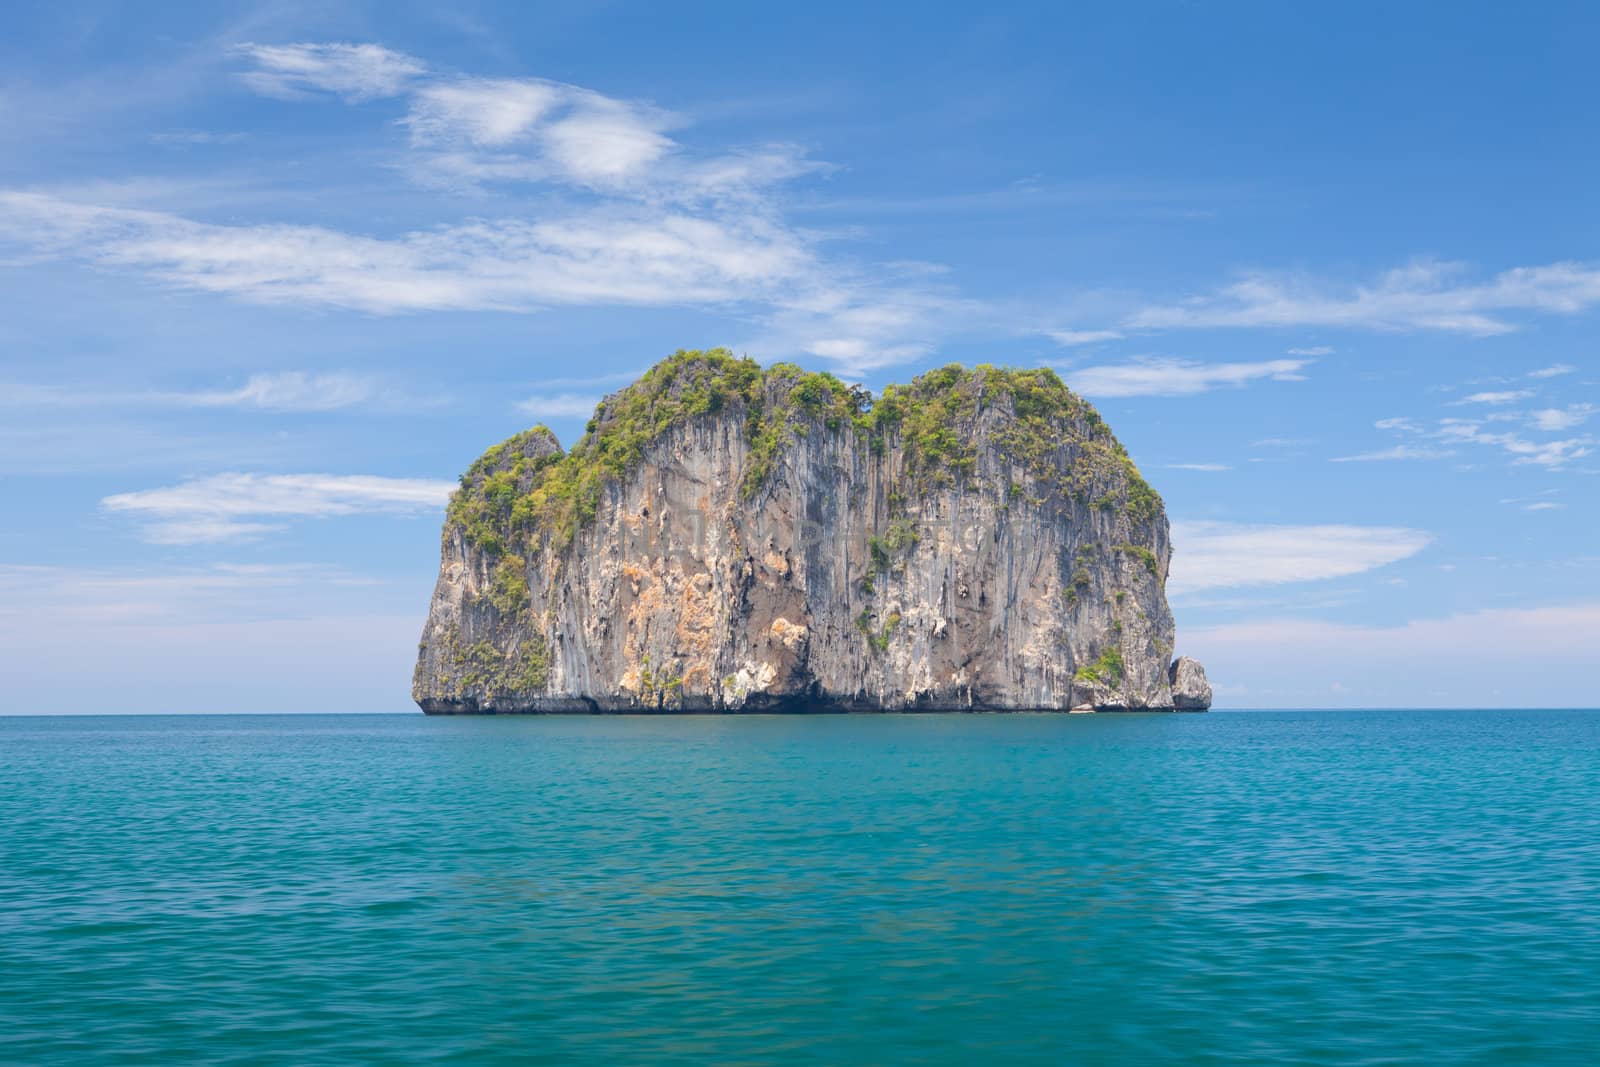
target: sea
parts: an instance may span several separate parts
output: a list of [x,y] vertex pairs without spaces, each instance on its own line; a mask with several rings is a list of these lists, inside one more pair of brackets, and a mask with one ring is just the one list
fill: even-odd
[[343,715],[0,717],[0,1064],[1594,1064],[1600,1061],[1600,711],[1392,711],[1177,714],[454,718]]

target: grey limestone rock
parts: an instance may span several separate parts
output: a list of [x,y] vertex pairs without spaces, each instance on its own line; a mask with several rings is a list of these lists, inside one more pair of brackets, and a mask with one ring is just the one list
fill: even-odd
[[1198,661],[1183,655],[1173,662],[1169,670],[1169,676],[1174,708],[1183,711],[1203,711],[1210,709],[1213,694],[1203,667]]
[[767,369],[718,350],[679,353],[602,403],[583,438],[567,453],[542,426],[491,449],[463,477],[444,526],[441,566],[414,673],[413,697],[430,714],[625,711],[1173,709],[1175,677],[1188,707],[1210,695],[1198,666],[1169,674],[1174,624],[1163,591],[1171,554],[1165,509],[1095,411],[1050,372],[948,367],[872,398],[865,391],[786,364]]

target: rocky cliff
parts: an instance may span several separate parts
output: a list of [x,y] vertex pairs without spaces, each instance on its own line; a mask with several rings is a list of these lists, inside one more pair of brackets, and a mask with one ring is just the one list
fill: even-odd
[[584,435],[568,452],[541,426],[490,449],[462,478],[444,526],[441,568],[414,675],[414,698],[429,713],[701,710],[1172,709],[1177,682],[1183,709],[1208,707],[1210,691],[1196,662],[1173,663],[1173,622],[1163,591],[1171,550],[1164,507],[1095,410],[1047,370],[945,367],[878,395],[791,365],[769,367],[718,350],[678,353],[599,406]]

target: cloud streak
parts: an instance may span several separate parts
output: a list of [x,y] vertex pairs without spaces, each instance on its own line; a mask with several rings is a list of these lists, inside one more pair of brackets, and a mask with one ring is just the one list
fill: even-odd
[[1374,282],[1341,290],[1324,282],[1257,273],[1208,295],[1197,296],[1175,304],[1146,307],[1132,315],[1125,325],[1134,329],[1332,327],[1387,331],[1435,330],[1481,336],[1512,332],[1518,325],[1507,316],[1513,313],[1575,314],[1600,305],[1600,265],[1569,261],[1507,270],[1483,280],[1468,280],[1464,264],[1424,260],[1385,273]]
[[1072,347],[1098,343],[1120,339],[1124,336],[1120,331],[1107,329],[1096,330],[1051,330],[1047,335],[1058,344],[1064,347]]
[[851,373],[916,358],[983,315],[976,302],[957,300],[924,269],[911,273],[894,264],[860,266],[823,255],[824,236],[788,223],[776,192],[781,183],[824,168],[790,145],[768,144],[698,153],[668,135],[689,122],[648,102],[613,98],[581,87],[535,78],[493,79],[437,75],[421,61],[375,45],[306,44],[241,47],[253,69],[242,76],[249,88],[293,101],[332,96],[352,103],[393,96],[403,102],[407,143],[396,165],[422,185],[471,192],[491,183],[516,193],[548,193],[497,213],[400,233],[361,232],[288,222],[225,223],[40,191],[0,191],[0,241],[36,258],[74,259],[104,270],[133,272],[174,288],[215,293],[255,303],[329,308],[379,315],[437,312],[534,312],[558,306],[694,307],[734,312],[751,321],[773,355],[809,354]]
[[[1595,452],[1596,440],[1588,435],[1549,440],[1534,440],[1515,430],[1498,428],[1523,422],[1538,432],[1561,432],[1575,428],[1600,412],[1600,408],[1588,402],[1530,412],[1496,411],[1478,417],[1443,417],[1430,425],[1408,417],[1385,418],[1374,423],[1377,429],[1409,439],[1386,449],[1333,458],[1331,462],[1440,459],[1455,455],[1461,446],[1476,445],[1497,448],[1510,457],[1514,465],[1558,469]],[[1450,406],[1477,405],[1500,409],[1534,395],[1529,389],[1474,394]]]
[[[284,372],[253,374],[240,388],[184,391],[166,390],[113,391],[0,382],[0,407],[68,409],[153,407],[175,409],[238,409],[277,413],[310,413],[338,411],[377,401],[392,403],[397,399],[384,391],[376,380],[365,376],[341,373]],[[416,406],[417,402],[405,400],[405,406]]]
[[[0,242],[26,257],[77,260],[101,269],[134,273],[168,286],[255,302],[389,315],[435,312],[533,312],[560,306],[690,307],[740,315],[771,356],[810,355],[854,376],[926,356],[952,337],[1015,333],[1016,314],[889,264],[859,264],[830,251],[830,243],[850,234],[826,234],[793,224],[784,183],[828,168],[793,145],[775,142],[713,148],[688,141],[692,120],[652,103],[537,77],[492,78],[439,72],[421,59],[373,43],[303,42],[240,45],[241,83],[259,94],[290,101],[387,102],[400,135],[386,164],[425,187],[475,195],[493,187],[498,211],[404,232],[350,230],[292,221],[225,222],[114,203],[84,192],[0,191]],[[1600,269],[1578,262],[1519,268],[1475,280],[1458,264],[1422,261],[1355,288],[1257,273],[1215,292],[1074,328],[1041,331],[1065,347],[1111,341],[1140,330],[1234,326],[1331,326],[1496,333],[1515,328],[1514,312],[1573,313],[1600,304]],[[1298,360],[1210,364],[1161,359],[1077,372],[1089,391],[1102,396],[1189,395],[1262,378],[1292,379],[1318,346],[1292,349]]]
[[476,221],[381,239],[312,226],[205,224],[161,212],[89,206],[38,194],[0,193],[0,232],[39,248],[81,258],[101,266],[141,269],[172,285],[235,296],[256,303],[322,306],[380,314],[432,311],[530,311],[553,304],[712,304],[773,295],[780,284],[793,281],[812,265],[812,256],[796,236],[758,216],[717,220],[684,214],[607,211],[541,220]]
[[374,44],[300,43],[285,45],[244,44],[235,50],[255,63],[256,69],[239,75],[240,81],[259,94],[295,101],[323,93],[334,94],[352,103],[396,95],[416,78],[426,73],[426,67],[413,57]]
[[1453,402],[1453,406],[1462,406],[1478,404],[1496,406],[1502,406],[1526,399],[1535,394],[1530,390],[1506,390],[1504,391],[1485,391],[1472,394],[1458,401]]
[[1380,462],[1441,459],[1454,455],[1455,451],[1451,449],[1405,445],[1398,445],[1385,449],[1351,455],[1331,458],[1330,462],[1342,463],[1359,462]]
[[1600,408],[1591,403],[1570,404],[1562,409],[1543,409],[1530,412],[1528,418],[1537,430],[1548,432],[1561,432],[1578,426],[1590,419]]
[[1236,588],[1322,580],[1363,573],[1410,557],[1425,549],[1433,540],[1429,533],[1409,528],[1342,525],[1254,525],[1209,521],[1186,521],[1173,523],[1174,556],[1167,589],[1173,597],[1211,589]]
[[1204,363],[1184,360],[1147,358],[1122,364],[1095,366],[1069,371],[1066,375],[1067,384],[1082,394],[1094,397],[1189,396],[1224,387],[1238,387],[1260,380],[1285,381],[1304,381],[1302,370],[1312,362],[1307,359],[1284,359],[1256,362]]
[[517,410],[539,418],[587,418],[592,415],[601,398],[597,396],[571,393],[558,393],[531,397],[517,404]]
[[102,507],[109,512],[127,514],[143,520],[145,540],[159,544],[194,544],[248,539],[281,528],[283,520],[367,514],[423,514],[441,509],[457,486],[451,482],[363,475],[227,473],[190,480],[174,486],[117,494],[103,498]]

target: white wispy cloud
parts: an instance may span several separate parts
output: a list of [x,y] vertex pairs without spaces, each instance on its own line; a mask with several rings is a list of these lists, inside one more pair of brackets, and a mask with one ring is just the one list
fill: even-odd
[[239,131],[214,131],[178,129],[158,132],[149,136],[150,143],[158,145],[180,145],[187,146],[233,144],[248,139],[248,135]]
[[1559,363],[1529,372],[1527,376],[1536,379],[1548,379],[1576,372],[1577,368],[1571,364]]
[[772,355],[811,354],[852,373],[917,358],[972,316],[975,302],[959,300],[931,279],[930,265],[866,267],[824,259],[817,235],[788,224],[771,189],[777,184],[819,168],[790,146],[768,145],[709,154],[690,152],[662,132],[681,120],[645,102],[616,100],[583,88],[534,79],[444,79],[427,76],[423,64],[337,45],[246,50],[260,64],[264,91],[324,89],[355,97],[386,92],[408,95],[412,153],[402,166],[423,181],[549,183],[581,190],[578,199],[546,200],[534,216],[477,217],[411,233],[377,235],[282,223],[228,225],[196,221],[175,213],[85,201],[40,192],[0,191],[0,238],[42,257],[77,258],[102,269],[134,271],[171,285],[259,302],[323,306],[377,314],[447,311],[533,312],[554,305],[716,306],[742,309]]
[[1398,445],[1390,448],[1363,453],[1331,458],[1331,462],[1343,463],[1352,462],[1373,462],[1440,459],[1455,455],[1454,450],[1441,448],[1406,445]]
[[443,506],[456,487],[452,482],[364,475],[227,473],[185,481],[179,485],[117,494],[102,499],[102,506],[108,511],[129,514],[145,521],[145,539],[159,544],[188,544],[246,539],[280,528],[283,519],[322,518],[367,513],[416,514],[434,511]]
[[[371,43],[300,42],[240,45],[244,85],[282,99],[398,100],[405,110],[390,167],[429,187],[478,195],[490,185],[537,205],[453,219],[415,232],[354,231],[287,220],[229,224],[187,216],[181,209],[151,210],[84,192],[0,191],[0,240],[33,257],[76,259],[102,269],[133,272],[167,285],[264,303],[305,305],[379,314],[449,311],[533,312],[558,305],[684,306],[734,312],[750,325],[746,337],[771,356],[812,355],[853,376],[926,356],[950,338],[1014,332],[1016,316],[893,264],[859,264],[826,252],[837,237],[792,224],[783,183],[827,168],[793,145],[778,143],[709,147],[687,141],[694,120],[654,104],[537,77],[488,78],[437,72],[421,59]],[[1260,275],[1215,294],[1096,325],[1044,331],[1064,346],[1114,340],[1131,330],[1183,325],[1312,324],[1458,328],[1489,332],[1512,327],[1492,315],[1516,309],[1567,313],[1600,300],[1595,270],[1577,263],[1518,269],[1473,284],[1453,265],[1424,262],[1349,293]],[[1104,396],[1185,395],[1265,377],[1293,378],[1297,362],[1205,364],[1155,359],[1137,368],[1091,368],[1079,373]],[[1302,362],[1329,345],[1294,349]]]
[[583,181],[610,181],[627,178],[665,155],[673,143],[654,129],[648,117],[636,107],[590,94],[571,113],[551,124],[545,133],[546,151],[568,173]]
[[813,264],[812,256],[797,236],[758,217],[711,219],[679,213],[599,211],[541,221],[514,219],[469,222],[385,239],[310,226],[206,224],[165,213],[78,204],[39,194],[0,193],[0,233],[52,252],[84,258],[99,266],[141,269],[169,283],[265,303],[309,304],[385,314],[435,310],[530,311],[549,304],[705,304],[770,295],[778,284],[793,281]]
[[1306,347],[1297,347],[1288,349],[1286,354],[1310,357],[1319,357],[1332,354],[1336,351],[1335,347],[1324,345]]
[[597,396],[569,393],[534,396],[518,403],[515,407],[521,412],[540,418],[588,418],[594,411],[601,398]]
[[1105,329],[1091,330],[1050,330],[1046,334],[1058,344],[1064,347],[1072,347],[1120,339],[1124,336],[1120,331]]
[[1548,432],[1560,432],[1580,425],[1592,417],[1600,408],[1591,403],[1579,403],[1560,408],[1543,409],[1530,412],[1528,417],[1537,430]]
[[769,357],[812,355],[851,375],[924,356],[943,341],[982,326],[989,335],[1003,319],[996,309],[959,297],[939,278],[940,264],[861,263],[826,254],[825,243],[839,238],[790,223],[782,184],[829,168],[791,144],[765,143],[728,147],[689,143],[674,136],[695,123],[648,101],[614,98],[587,88],[538,78],[484,78],[432,72],[422,60],[375,45],[300,43],[243,46],[247,86],[281,98],[399,99],[405,110],[389,167],[430,188],[475,194],[461,205],[481,208],[483,188],[495,185],[496,203],[517,205],[410,232],[360,232],[288,221],[208,222],[131,197],[101,198],[92,190],[0,190],[0,242],[35,258],[76,259],[100,269],[134,273],[163,284],[256,302],[334,308],[381,315],[442,311],[534,312],[559,305],[682,306],[735,314]]
[[1533,441],[1513,431],[1489,431],[1484,429],[1485,422],[1469,419],[1443,419],[1431,436],[1447,442],[1470,443],[1497,447],[1512,457],[1514,464],[1543,466],[1549,468],[1561,467],[1574,460],[1592,454],[1595,443],[1589,436],[1546,441]]
[[471,189],[482,185],[555,182],[610,194],[631,196],[657,204],[761,199],[768,188],[802,174],[825,169],[793,145],[768,144],[708,154],[694,154],[667,133],[689,121],[648,101],[614,98],[587,88],[535,77],[499,78],[430,75],[421,60],[374,46],[302,44],[266,49],[251,45],[241,51],[259,67],[244,76],[248,84],[272,95],[305,96],[307,88],[335,92],[351,102],[376,96],[406,96],[409,108],[401,123],[408,129],[413,153],[401,167],[423,185]]
[[523,138],[534,125],[560,103],[563,88],[554,83],[533,79],[462,79],[422,86],[415,93],[409,114],[405,119],[414,143],[422,144],[461,141],[479,145],[500,146]]
[[1433,541],[1431,534],[1410,528],[1343,525],[1254,525],[1209,521],[1184,521],[1173,523],[1174,556],[1167,591],[1175,597],[1207,589],[1248,587],[1343,577],[1368,571],[1415,555]]
[[187,401],[197,406],[220,407],[249,407],[272,411],[327,411],[345,408],[370,400],[377,392],[372,379],[346,374],[310,374],[302,372],[282,373],[252,375],[245,385],[235,390],[191,394]]
[[[1515,430],[1501,427],[1524,422],[1541,432],[1557,432],[1573,428],[1593,416],[1600,409],[1591,404],[1573,404],[1564,409],[1547,409],[1525,413],[1499,411],[1473,418],[1444,417],[1429,425],[1407,417],[1385,418],[1374,423],[1378,429],[1410,438],[1408,442],[1383,449],[1333,458],[1333,462],[1440,459],[1455,455],[1461,446],[1476,445],[1494,447],[1510,456],[1514,465],[1533,465],[1553,469],[1564,467],[1572,461],[1592,454],[1597,442],[1587,435],[1553,440],[1533,440]],[[1453,405],[1478,404],[1494,407],[1508,405],[1533,394],[1525,390],[1477,394]]]
[[760,173],[747,165],[748,155],[737,155],[698,169],[677,160],[661,174],[648,170],[681,149],[665,132],[684,120],[649,104],[612,98],[589,90],[540,79],[465,79],[423,85],[416,90],[407,119],[413,146],[424,153],[419,162],[423,179],[435,182],[530,181],[553,180],[604,188],[626,185],[663,189],[674,181],[699,178],[697,193],[709,186],[740,184],[754,187],[792,175]]
[[884,284],[841,270],[836,279],[819,279],[805,289],[777,300],[765,328],[748,346],[760,352],[800,352],[830,361],[845,377],[858,378],[876,370],[927,356],[946,338],[977,330],[992,331],[1000,321],[993,308],[957,296],[932,281],[916,286]]
[[383,399],[385,403],[413,406],[419,404],[383,390],[377,380],[367,376],[337,373],[278,372],[251,375],[242,386],[231,389],[109,391],[104,389],[0,382],[0,407],[45,408],[157,407],[182,409],[236,408],[278,413],[336,411]]
[[1557,487],[1552,487],[1540,491],[1529,496],[1522,496],[1501,498],[1499,502],[1504,505],[1523,504],[1544,500],[1557,495],[1562,491]]
[[1230,465],[1218,463],[1174,463],[1166,465],[1167,469],[1188,470],[1202,472],[1221,472],[1233,469]]
[[255,63],[256,69],[238,75],[241,81],[257,93],[282,99],[299,99],[320,92],[334,94],[353,102],[398,95],[417,77],[426,73],[426,66],[413,57],[371,43],[297,43],[284,45],[244,44],[235,49]]
[[1600,266],[1575,261],[1509,269],[1483,280],[1470,280],[1464,264],[1424,260],[1385,273],[1372,283],[1342,289],[1320,281],[1255,273],[1214,293],[1163,306],[1151,306],[1134,313],[1125,324],[1131,328],[1292,327],[1317,326],[1401,331],[1425,329],[1484,335],[1505,333],[1518,328],[1506,315],[1517,312],[1575,314],[1600,304]]
[[1472,394],[1451,403],[1455,406],[1460,406],[1476,404],[1493,405],[1504,405],[1514,403],[1534,395],[1532,390],[1506,390],[1502,391],[1485,391]]
[[1513,462],[1517,464],[1529,464],[1553,468],[1563,466],[1572,461],[1593,454],[1595,441],[1588,437],[1539,442],[1529,441],[1515,434],[1482,434],[1473,439],[1480,443],[1497,445],[1513,457]]
[[1307,359],[1285,359],[1255,362],[1205,363],[1187,360],[1146,358],[1122,364],[1087,367],[1069,371],[1066,376],[1067,384],[1086,396],[1109,397],[1193,395],[1222,387],[1238,387],[1258,380],[1304,381],[1302,370],[1312,362]]

